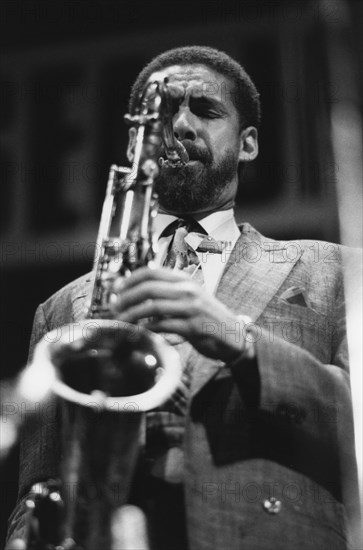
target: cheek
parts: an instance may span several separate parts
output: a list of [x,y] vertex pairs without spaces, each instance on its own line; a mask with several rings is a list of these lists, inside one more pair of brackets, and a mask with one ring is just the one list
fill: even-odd
[[198,133],[209,149],[214,154],[215,158],[220,158],[226,150],[239,150],[239,126],[238,121],[230,120],[227,122],[224,120],[204,120],[199,129]]
[[218,158],[222,158],[227,151],[234,151],[239,152],[239,141],[235,133],[228,131],[224,130],[217,133],[211,137],[211,142],[215,156]]

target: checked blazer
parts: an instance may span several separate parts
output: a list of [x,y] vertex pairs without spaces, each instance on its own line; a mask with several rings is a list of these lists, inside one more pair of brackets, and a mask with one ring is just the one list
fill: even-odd
[[[342,267],[343,248],[329,243],[306,241],[274,241],[263,236],[248,224],[242,224],[240,237],[229,256],[216,293],[217,298],[237,314],[249,315],[252,319],[257,358],[252,361],[241,358],[228,365],[202,356],[188,342],[171,339],[191,373],[191,387],[185,430],[185,491],[189,550],[269,550],[274,547],[283,550],[347,549],[347,523],[354,513],[357,502],[356,464],[354,455]],[[57,423],[50,413],[24,425],[21,447],[21,463],[19,501],[11,519],[10,537],[21,535],[24,528],[24,500],[32,483],[57,475],[58,453]],[[85,302],[90,286],[90,276],[84,276],[59,291],[38,308],[35,318],[31,348],[46,331],[83,319]]]

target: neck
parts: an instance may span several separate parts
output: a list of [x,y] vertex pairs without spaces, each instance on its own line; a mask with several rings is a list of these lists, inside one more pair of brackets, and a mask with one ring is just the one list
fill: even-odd
[[187,216],[192,217],[198,221],[206,217],[211,214],[216,212],[228,210],[234,208],[235,203],[234,199],[230,199],[230,200],[220,205],[213,207],[209,207],[205,209],[201,210],[192,211],[186,212],[167,210],[160,205],[159,210],[160,213],[165,214],[173,215],[177,217],[183,217]]

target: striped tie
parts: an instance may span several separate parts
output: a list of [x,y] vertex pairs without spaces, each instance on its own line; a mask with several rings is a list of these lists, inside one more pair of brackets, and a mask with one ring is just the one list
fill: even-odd
[[194,250],[185,240],[185,238],[191,231],[196,232],[204,236],[206,232],[199,223],[192,219],[178,219],[167,227],[161,236],[166,236],[174,232],[172,239],[170,243],[164,263],[164,266],[177,270],[182,270],[189,274],[194,279],[203,285],[203,276],[200,262],[197,254]]

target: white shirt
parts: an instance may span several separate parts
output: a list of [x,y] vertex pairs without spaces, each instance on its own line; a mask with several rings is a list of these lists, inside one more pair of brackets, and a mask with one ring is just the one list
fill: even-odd
[[[204,286],[211,295],[215,293],[229,256],[240,234],[237,224],[234,217],[233,209],[215,212],[198,221],[198,223],[204,228],[208,235],[217,241],[225,241],[224,248],[222,253],[198,252],[196,250],[202,240],[199,236],[191,231],[184,240],[195,250],[201,264],[204,281]],[[159,238],[160,235],[167,226],[178,218],[173,215],[161,213],[156,216],[154,227],[158,241],[158,245],[159,249],[155,261],[158,266],[163,265],[172,236]]]

